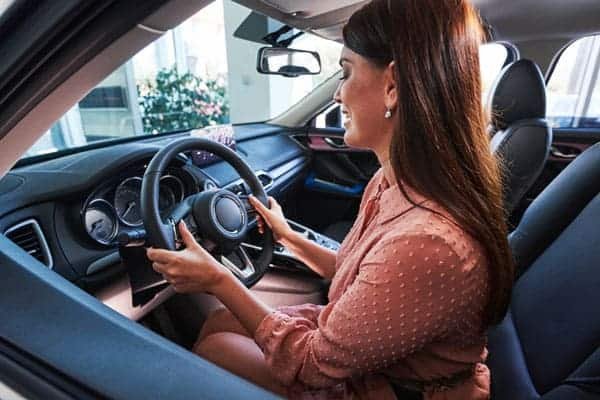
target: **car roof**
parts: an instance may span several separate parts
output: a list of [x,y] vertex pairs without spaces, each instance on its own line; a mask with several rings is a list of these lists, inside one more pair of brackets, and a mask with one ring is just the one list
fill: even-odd
[[[516,42],[545,39],[571,39],[590,34],[600,32],[600,1],[596,0],[472,0],[473,4],[478,7],[483,18],[494,28],[495,39]],[[369,1],[362,0],[322,0],[318,2],[307,0],[234,0],[239,3],[270,16],[297,28],[311,31],[327,38],[341,41],[341,30],[345,22],[353,12]]]

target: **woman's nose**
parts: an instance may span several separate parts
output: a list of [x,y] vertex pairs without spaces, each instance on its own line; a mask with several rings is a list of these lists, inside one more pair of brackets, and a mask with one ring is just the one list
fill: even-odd
[[340,81],[334,94],[333,98],[335,102],[340,104],[342,103],[341,96],[340,92],[341,92],[342,81]]

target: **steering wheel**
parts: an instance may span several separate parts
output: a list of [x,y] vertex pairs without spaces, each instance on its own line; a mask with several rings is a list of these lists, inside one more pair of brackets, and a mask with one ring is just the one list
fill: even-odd
[[179,242],[177,224],[184,219],[197,241],[211,252],[226,267],[248,287],[256,283],[265,273],[272,259],[274,246],[272,232],[265,225],[264,240],[261,252],[257,258],[251,259],[241,245],[250,227],[256,225],[256,217],[249,221],[249,213],[256,214],[245,196],[239,196],[227,190],[221,189],[206,190],[187,197],[168,211],[166,216],[161,216],[159,209],[159,180],[172,159],[182,152],[192,150],[203,150],[215,154],[231,165],[250,188],[252,194],[260,201],[268,207],[267,196],[261,183],[251,168],[233,150],[219,143],[203,138],[186,138],[174,141],[159,151],[150,162],[143,176],[140,207],[147,238],[147,243],[157,248],[176,250]]

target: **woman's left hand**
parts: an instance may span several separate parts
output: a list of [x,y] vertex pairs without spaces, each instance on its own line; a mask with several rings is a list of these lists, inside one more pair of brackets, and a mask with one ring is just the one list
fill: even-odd
[[147,256],[152,262],[152,266],[155,271],[163,275],[166,281],[172,284],[176,292],[183,293],[206,292],[214,292],[216,288],[230,272],[202,247],[198,244],[191,233],[187,228],[183,220],[178,226],[181,237],[185,245],[185,249],[180,251],[173,251],[151,248],[147,249]]

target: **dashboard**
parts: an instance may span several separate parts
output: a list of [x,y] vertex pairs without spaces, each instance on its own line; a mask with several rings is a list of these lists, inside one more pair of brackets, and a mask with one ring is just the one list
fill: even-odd
[[[52,270],[90,293],[110,290],[114,283],[124,275],[124,267],[119,258],[119,239],[143,230],[140,214],[140,193],[143,174],[148,163],[159,150],[174,140],[192,136],[191,131],[177,134],[137,139],[128,142],[100,147],[14,169],[0,180],[0,231]],[[258,175],[270,196],[279,197],[295,185],[303,183],[310,161],[305,149],[289,136],[302,133],[267,124],[251,124],[234,127],[237,152]],[[160,209],[164,212],[185,197],[203,190],[219,187],[228,189],[239,194],[247,189],[233,168],[219,160],[203,166],[196,165],[190,156],[181,154],[168,165],[160,181]]]

